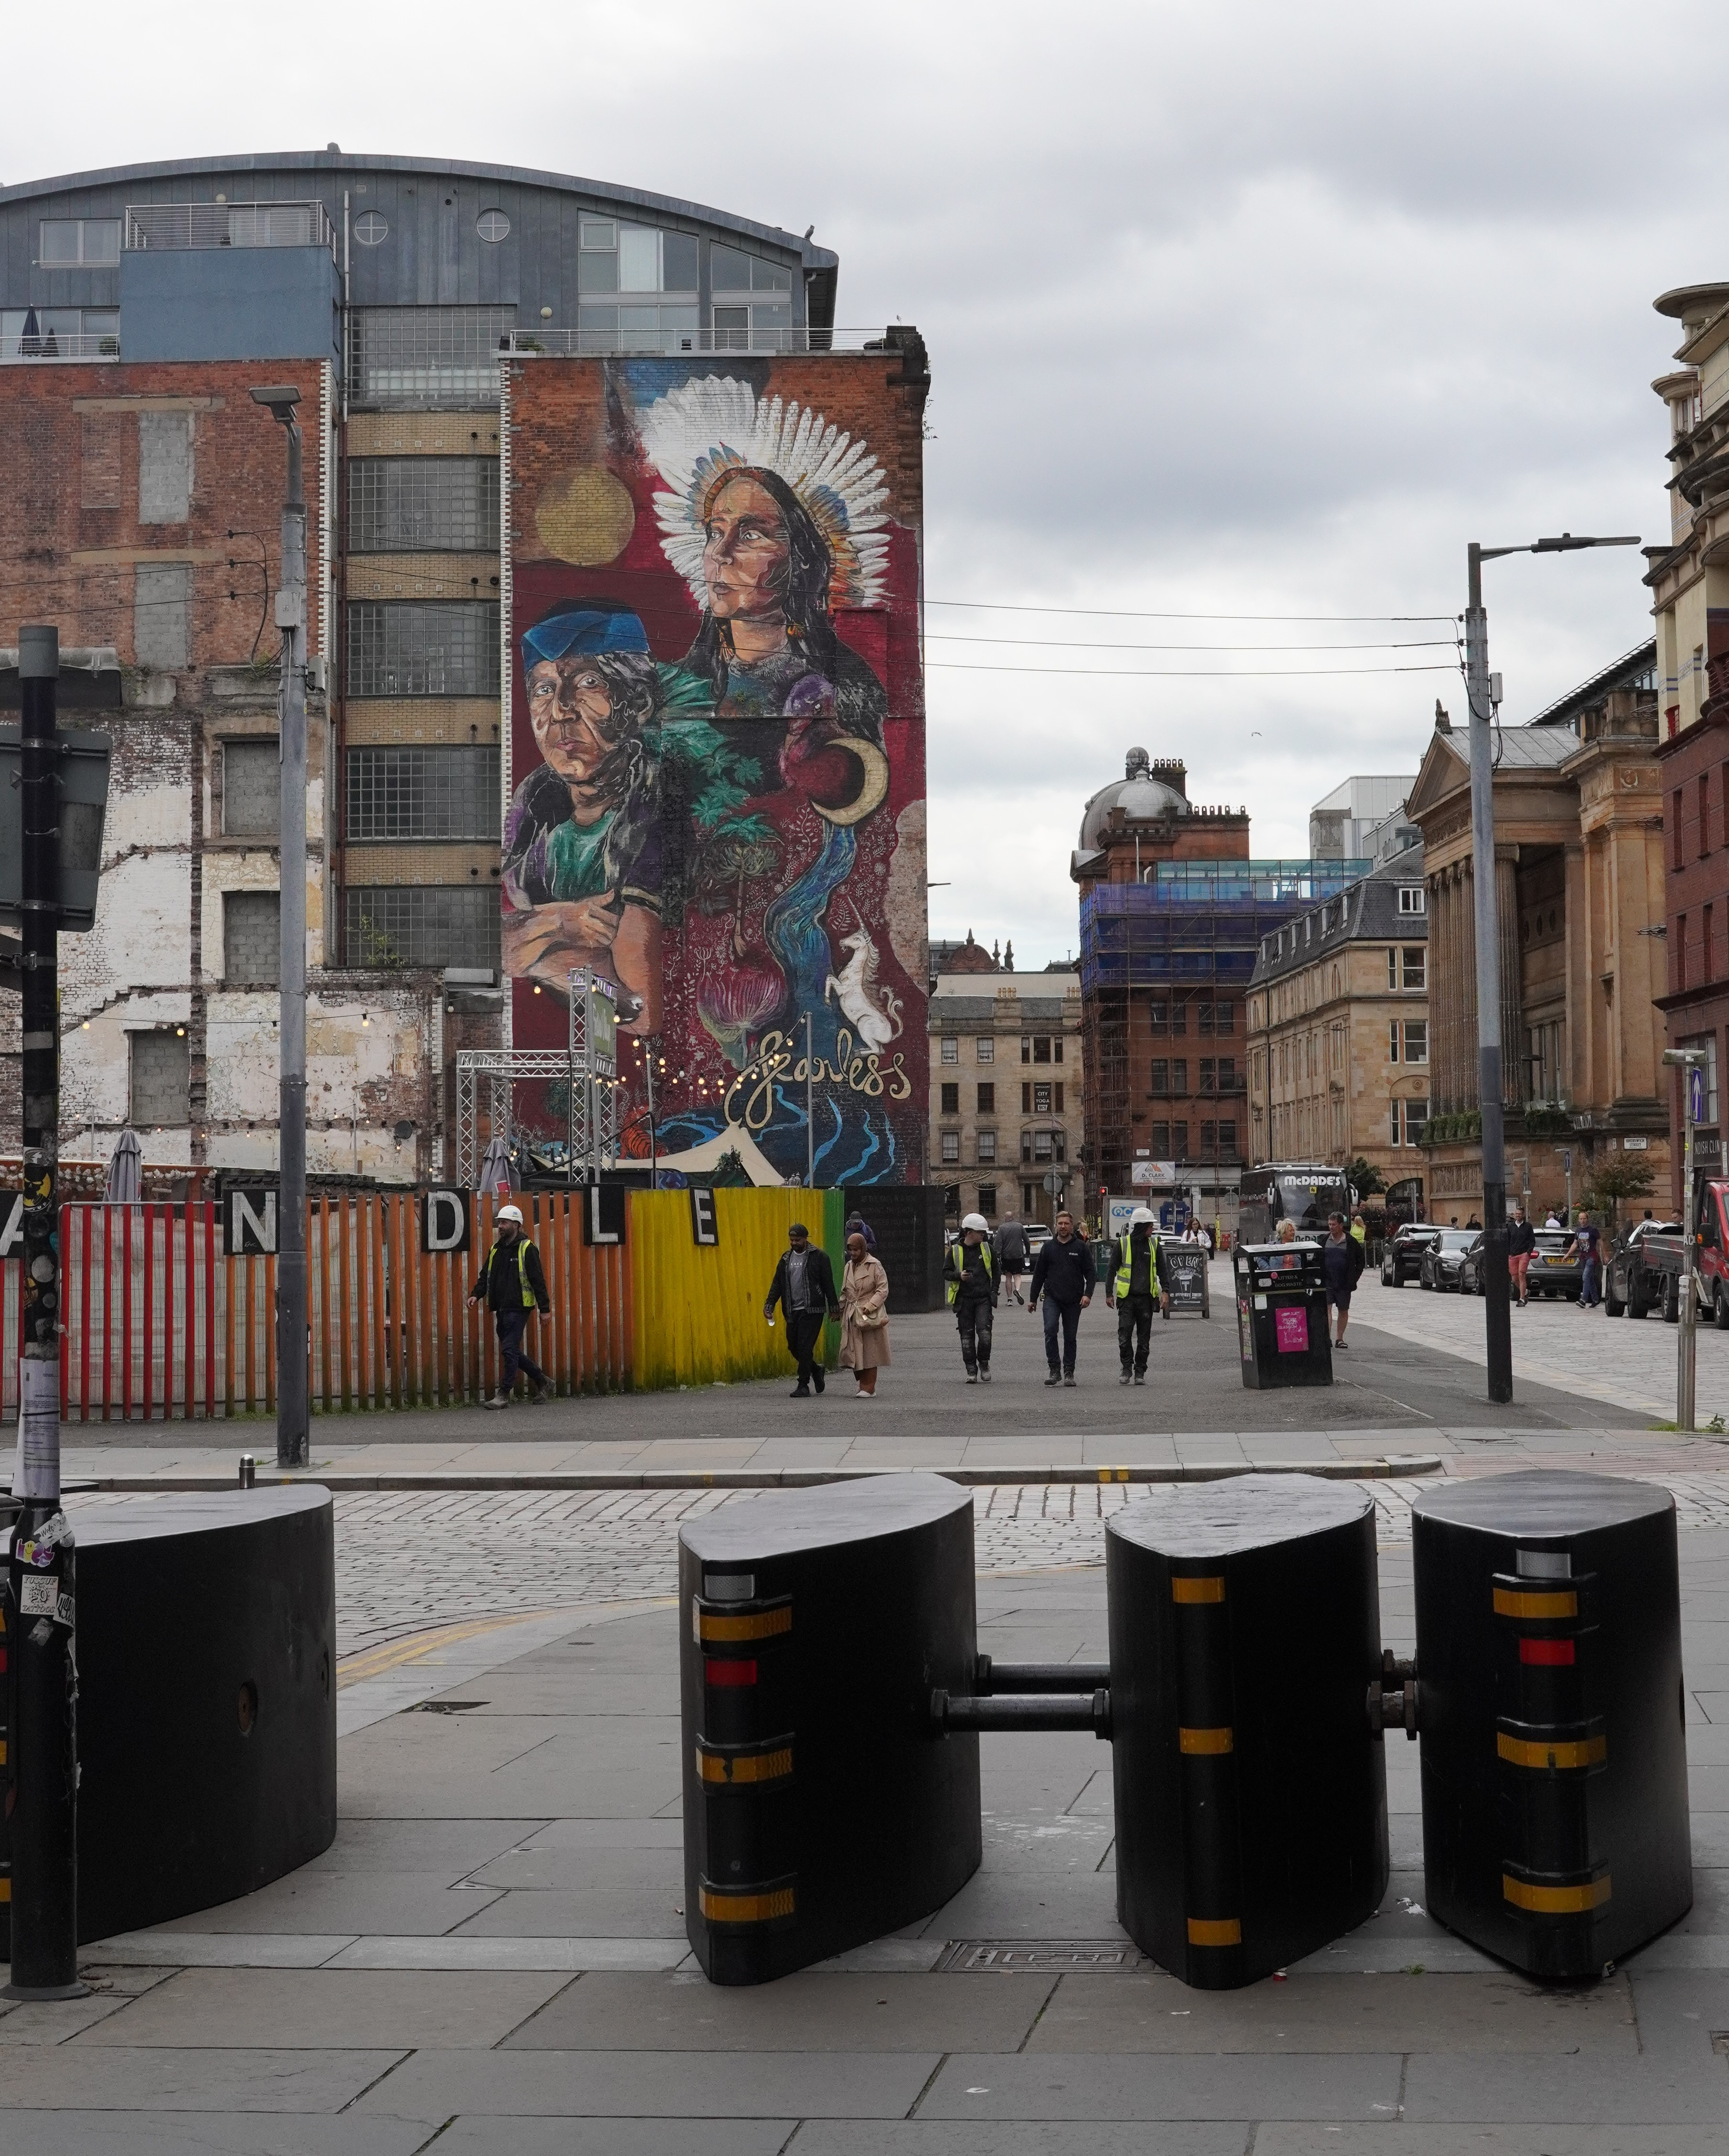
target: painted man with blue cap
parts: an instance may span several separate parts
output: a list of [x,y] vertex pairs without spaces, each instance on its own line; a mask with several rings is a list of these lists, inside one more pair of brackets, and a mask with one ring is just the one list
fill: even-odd
[[628,607],[602,600],[562,601],[523,635],[521,647],[531,721],[542,758],[515,792],[506,820],[503,858],[505,966],[511,978],[538,977],[563,993],[572,968],[591,964],[611,974],[637,1006],[627,1023],[635,1030],[654,1032],[659,1025],[661,845],[655,733],[661,703],[661,678],[639,615]]

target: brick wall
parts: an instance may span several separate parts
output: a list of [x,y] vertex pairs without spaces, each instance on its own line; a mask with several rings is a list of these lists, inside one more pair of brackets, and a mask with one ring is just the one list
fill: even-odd
[[280,898],[279,892],[230,891],[223,897],[223,977],[228,982],[273,984],[280,978]]

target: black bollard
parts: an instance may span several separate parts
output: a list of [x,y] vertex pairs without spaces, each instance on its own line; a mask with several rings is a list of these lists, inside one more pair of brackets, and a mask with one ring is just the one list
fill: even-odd
[[1374,1504],[1359,1488],[1304,1476],[1252,1476],[1164,1490],[1111,1517],[1106,1537],[1119,1920],[1142,1948],[1163,1966],[1198,1989],[1244,1985],[1321,1947],[1373,1915],[1385,1892],[1389,1868],[1384,1752],[1367,1708],[1367,1689],[1381,1675]]
[[930,1915],[972,1876],[982,1857],[977,1733],[944,1735],[931,1717],[932,1692],[970,1693],[976,1644],[972,1507],[968,1491],[932,1474],[884,1476],[736,1501],[685,1524],[679,1537],[686,1931],[700,1966],[714,1982],[746,1985],[778,1977]]
[[1417,1498],[1413,1512],[1426,1895],[1432,1914],[1457,1933],[1516,1967],[1550,1979],[1593,1977],[1677,1920],[1692,1903],[1675,1508],[1667,1491],[1634,1481],[1573,1471],[1533,1471],[1448,1483]]

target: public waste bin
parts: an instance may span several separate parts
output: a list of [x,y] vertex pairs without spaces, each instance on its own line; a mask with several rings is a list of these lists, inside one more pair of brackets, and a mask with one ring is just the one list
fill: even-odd
[[1243,1383],[1250,1389],[1331,1384],[1333,1378],[1325,1281],[1319,1245],[1302,1242],[1239,1246],[1234,1255],[1234,1273]]
[[1535,1471],[1449,1481],[1416,1499],[1413,1521],[1426,1902],[1440,1922],[1514,1967],[1550,1980],[1593,1978],[1681,1917],[1692,1899],[1675,1506],[1667,1490],[1634,1480],[1568,1471]]
[[1367,1921],[1379,1906],[1389,1871],[1383,1738],[1365,1712],[1366,1694],[1382,1671],[1374,1502],[1360,1486],[1297,1475],[1254,1475],[1162,1491],[1109,1516],[1106,1538],[1118,1920],[1160,1964],[1196,1988],[1235,1988],[1269,1974]]

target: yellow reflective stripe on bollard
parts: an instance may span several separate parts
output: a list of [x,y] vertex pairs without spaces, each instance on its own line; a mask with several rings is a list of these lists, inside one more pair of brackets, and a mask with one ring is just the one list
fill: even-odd
[[1501,1616],[1540,1620],[1576,1617],[1578,1613],[1578,1597],[1576,1590],[1537,1592],[1516,1590],[1496,1587],[1493,1590],[1494,1613]]
[[698,1612],[698,1640],[700,1644],[714,1643],[733,1644],[767,1639],[790,1632],[793,1619],[791,1606],[786,1606],[749,1614],[722,1615],[704,1611]]
[[1188,1941],[1192,1946],[1214,1948],[1234,1946],[1241,1944],[1241,1928],[1239,1919],[1208,1920],[1190,1917],[1187,1921]]
[[1173,1601],[1179,1604],[1213,1604],[1221,1603],[1225,1599],[1224,1582],[1223,1576],[1196,1577],[1173,1576],[1172,1584]]
[[718,1892],[705,1885],[699,1889],[700,1914],[709,1922],[746,1923],[770,1921],[791,1917],[794,1912],[795,1892],[790,1887],[764,1892]]
[[1179,1727],[1179,1751],[1184,1754],[1198,1755],[1217,1755],[1232,1753],[1234,1747],[1234,1733],[1231,1728],[1196,1728]]
[[1504,1874],[1502,1880],[1504,1898],[1512,1905],[1533,1914],[1556,1915],[1588,1913],[1612,1898],[1609,1876],[1578,1885],[1547,1887],[1521,1881]]
[[793,1752],[790,1745],[770,1751],[735,1755],[708,1750],[699,1742],[695,1754],[698,1776],[705,1784],[725,1785],[764,1784],[792,1776]]
[[1503,1732],[1497,1734],[1497,1749],[1500,1758],[1517,1767],[1537,1769],[1578,1769],[1603,1763],[1606,1758],[1606,1738],[1603,1733],[1581,1741],[1534,1742],[1516,1738]]

